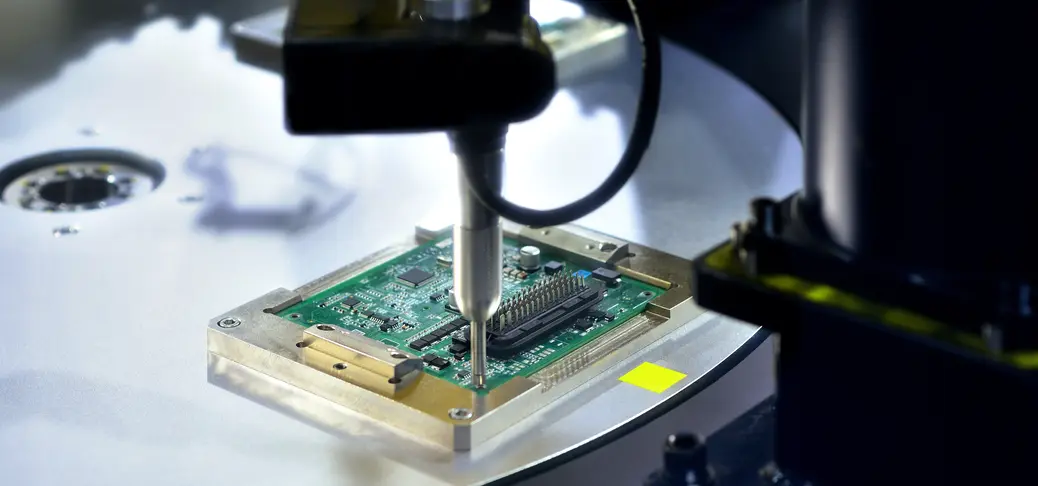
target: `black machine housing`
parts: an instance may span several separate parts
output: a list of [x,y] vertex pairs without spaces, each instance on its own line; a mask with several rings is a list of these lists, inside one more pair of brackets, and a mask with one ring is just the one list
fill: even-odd
[[541,38],[537,24],[529,15],[528,1],[493,1],[489,12],[472,20],[457,22],[425,19],[395,1],[347,2],[340,0],[297,0],[293,5],[285,34],[283,65],[286,116],[289,130],[299,134],[336,134],[444,131],[476,126],[502,126],[532,118],[545,109],[556,91],[555,58]]
[[803,191],[783,201],[754,200],[749,221],[734,226],[732,238],[695,260],[695,295],[699,305],[780,332],[775,457],[780,470],[815,486],[997,484],[1033,484],[1034,438],[1038,430],[1038,337],[1031,292],[1038,280],[1038,235],[1029,224],[1038,201],[1030,130],[1016,121],[1034,116],[1034,74],[1013,69],[1034,45],[1034,30],[1011,2],[995,1],[954,7],[934,1],[896,2],[885,0],[807,0],[804,114],[805,179]]

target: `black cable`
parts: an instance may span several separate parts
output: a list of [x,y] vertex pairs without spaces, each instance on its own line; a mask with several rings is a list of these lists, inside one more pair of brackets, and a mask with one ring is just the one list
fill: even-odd
[[640,10],[635,4],[635,0],[628,1],[642,47],[642,61],[643,80],[632,130],[625,150],[614,170],[601,185],[589,194],[565,206],[547,210],[537,210],[519,206],[503,198],[501,194],[491,188],[483,171],[484,167],[479,158],[461,158],[461,167],[473,193],[484,205],[504,218],[519,224],[535,227],[553,226],[567,223],[581,218],[596,210],[614,197],[630,179],[639,166],[650,143],[655,127],[660,102],[662,77],[661,41],[656,16],[651,5],[655,0],[642,0]]

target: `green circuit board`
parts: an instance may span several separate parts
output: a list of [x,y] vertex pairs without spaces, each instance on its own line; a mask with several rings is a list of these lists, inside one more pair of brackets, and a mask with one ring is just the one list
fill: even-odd
[[[452,286],[452,238],[445,236],[425,244],[282,311],[279,316],[304,326],[332,324],[427,358],[424,372],[471,389],[469,354],[451,351],[452,336],[468,335],[468,326],[462,327],[442,338],[433,338],[436,330],[451,329],[447,325],[459,322],[460,314],[449,304],[448,291]],[[553,275],[549,277],[546,265],[537,271],[525,272],[518,267],[520,244],[507,238],[503,244],[504,260],[503,300],[531,290],[553,278],[572,275],[603,291],[602,300],[578,317],[531,342],[516,353],[505,358],[489,357],[486,392],[516,376],[529,376],[640,313],[650,301],[662,294],[665,290],[628,278],[620,278],[607,285],[596,280],[592,273],[595,269],[581,267],[563,257],[542,249],[541,262],[553,267]],[[427,361],[434,356],[440,358],[438,368]]]

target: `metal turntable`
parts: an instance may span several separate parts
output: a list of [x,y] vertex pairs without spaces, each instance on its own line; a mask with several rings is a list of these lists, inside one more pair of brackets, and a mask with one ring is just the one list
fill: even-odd
[[[291,137],[284,131],[277,68],[251,57],[273,44],[245,53],[243,32],[252,32],[280,2],[239,0],[163,3],[108,0],[89,10],[70,0],[0,5],[0,172],[5,184],[0,211],[2,277],[0,339],[0,479],[5,484],[323,484],[476,484],[519,480],[635,483],[655,467],[662,437],[684,424],[707,433],[771,393],[768,385],[708,387],[755,350],[766,337],[760,329],[699,311],[602,370],[561,399],[525,417],[469,452],[408,444],[382,429],[349,431],[261,405],[208,383],[205,322],[276,287],[298,286],[414,235],[415,228],[448,225],[454,209],[455,167],[443,135],[329,138]],[[695,92],[665,91],[656,144],[636,180],[603,209],[578,223],[594,232],[687,258],[711,245],[754,195],[783,195],[795,189],[801,153],[797,137],[774,111],[747,87],[698,55],[667,45],[668,78],[698,80]],[[639,78],[627,30],[612,28],[615,36],[591,63],[580,64],[544,116],[512,129],[505,194],[528,207],[547,207],[569,200],[599,183],[582,175],[602,172],[619,154]],[[657,393],[618,380],[642,362],[682,372],[687,378]],[[761,348],[752,369],[732,379],[766,381],[768,349]],[[556,173],[535,191],[522,191],[523,176],[550,169]],[[592,460],[605,464],[598,471],[576,470],[575,461]],[[673,178],[675,166],[695,177]]]

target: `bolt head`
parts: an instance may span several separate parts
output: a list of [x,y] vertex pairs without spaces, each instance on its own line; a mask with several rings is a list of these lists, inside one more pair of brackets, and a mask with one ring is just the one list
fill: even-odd
[[672,473],[683,473],[687,471],[696,471],[697,475],[705,477],[708,473],[708,463],[706,443],[698,434],[680,433],[669,436],[664,448],[664,462],[666,469]]
[[473,415],[471,410],[466,408],[451,408],[448,413],[449,417],[454,420],[467,420],[471,419]]

